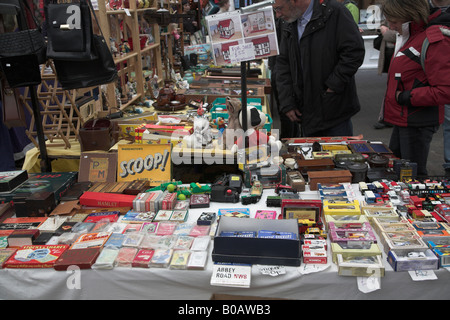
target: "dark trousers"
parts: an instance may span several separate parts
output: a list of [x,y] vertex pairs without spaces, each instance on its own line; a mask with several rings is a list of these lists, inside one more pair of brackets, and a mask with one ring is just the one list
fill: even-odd
[[391,137],[389,147],[398,158],[408,160],[414,163],[417,163],[417,176],[427,176],[427,161],[431,142],[434,134],[438,131],[439,126],[417,127],[402,127],[394,126]]
[[304,136],[311,137],[338,137],[353,136],[353,126],[351,120],[352,119],[348,119],[335,126],[328,129],[323,130],[307,134],[303,132]]

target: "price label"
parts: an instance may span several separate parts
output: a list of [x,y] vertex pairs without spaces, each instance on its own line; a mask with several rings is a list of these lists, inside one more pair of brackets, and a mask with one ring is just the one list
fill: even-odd
[[254,47],[252,43],[247,43],[240,45],[230,46],[229,50],[230,54],[230,59],[231,63],[235,63],[243,61],[254,60],[255,56]]

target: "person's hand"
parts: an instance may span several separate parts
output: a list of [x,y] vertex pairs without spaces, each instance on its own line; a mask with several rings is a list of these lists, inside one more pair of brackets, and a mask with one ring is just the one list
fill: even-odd
[[301,121],[301,117],[302,115],[300,111],[296,109],[294,109],[285,113],[286,116],[293,122],[299,122]]
[[382,25],[381,27],[380,25],[380,30],[381,34],[385,35],[384,34],[390,29],[386,26]]

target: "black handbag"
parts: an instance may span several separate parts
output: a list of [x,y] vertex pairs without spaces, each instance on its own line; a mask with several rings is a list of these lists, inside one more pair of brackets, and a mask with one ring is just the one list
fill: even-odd
[[379,51],[381,47],[381,44],[383,39],[383,35],[381,34],[380,34],[375,38],[373,40],[373,48]]
[[51,3],[53,0],[47,0],[44,10],[48,35],[47,56],[52,59],[59,59],[79,61],[91,60],[97,57],[93,44],[93,35],[89,5],[86,0],[82,0],[78,3]]
[[[63,89],[67,90],[90,87],[97,86],[113,82],[117,79],[118,74],[116,65],[108,44],[102,35],[98,35],[93,34],[93,48],[96,53],[96,57],[90,60],[82,61],[76,61],[64,59],[53,59],[57,77]],[[89,6],[101,33],[102,33],[101,28],[90,0],[86,0]]]

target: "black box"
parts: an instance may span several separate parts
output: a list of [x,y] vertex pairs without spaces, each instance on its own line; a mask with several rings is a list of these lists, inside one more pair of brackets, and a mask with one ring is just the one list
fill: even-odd
[[[223,216],[220,220],[214,239],[214,247],[212,253],[212,261],[217,262],[257,264],[294,266],[299,266],[301,260],[300,239],[298,233],[298,224],[296,219],[276,220],[254,219],[241,219]],[[223,237],[220,236],[221,232],[226,231],[259,231],[261,230],[267,230],[283,232],[291,232],[297,234],[297,240],[257,238]]]

